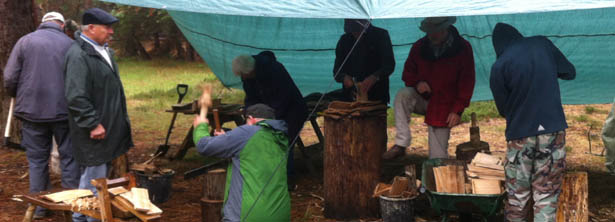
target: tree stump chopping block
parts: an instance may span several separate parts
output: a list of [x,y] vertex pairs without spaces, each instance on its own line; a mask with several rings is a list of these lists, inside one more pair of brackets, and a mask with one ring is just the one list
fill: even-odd
[[324,214],[326,218],[344,220],[361,218],[378,217],[379,207],[378,199],[372,197],[372,193],[380,178],[381,156],[386,149],[387,136],[386,129],[386,105],[373,103],[363,103],[359,102],[353,103],[333,102],[325,112],[324,184],[325,207]]
[[201,200],[202,220],[204,222],[218,222],[222,220],[222,209],[223,205],[224,195],[226,180],[226,169],[214,169],[203,175],[203,191]]
[[558,222],[589,222],[588,197],[588,178],[586,172],[575,172],[573,173],[566,173],[563,179],[561,192],[558,201],[558,206],[556,220]]

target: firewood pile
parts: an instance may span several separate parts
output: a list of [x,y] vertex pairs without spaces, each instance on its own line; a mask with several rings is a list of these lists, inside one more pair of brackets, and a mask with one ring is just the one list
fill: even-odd
[[420,180],[416,180],[416,171],[414,165],[407,165],[405,168],[405,176],[396,176],[391,184],[382,183],[378,183],[374,191],[373,197],[383,196],[395,198],[408,198],[418,196],[418,188],[421,184]]
[[470,163],[464,166],[462,165],[451,165],[436,167],[433,168],[434,175],[437,192],[447,193],[468,194],[500,194],[504,192],[503,181],[505,181],[504,162],[501,158],[487,154],[481,153],[477,153]]

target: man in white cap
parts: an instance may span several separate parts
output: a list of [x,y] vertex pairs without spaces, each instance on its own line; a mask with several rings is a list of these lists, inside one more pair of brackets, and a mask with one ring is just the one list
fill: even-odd
[[[28,34],[19,39],[12,51],[4,71],[4,86],[9,95],[16,98],[14,115],[22,121],[22,137],[21,146],[25,149],[29,165],[29,192],[34,193],[50,189],[48,162],[52,146],[52,137],[56,140],[61,161],[60,166],[62,170],[62,188],[78,188],[80,174],[79,166],[72,156],[71,140],[69,136],[67,103],[64,97],[64,56],[73,41],[63,33],[64,19],[60,13],[50,12],[43,16],[41,24],[36,31]],[[35,218],[40,218],[46,216],[46,211],[38,207],[35,212]]]
[[383,159],[391,159],[404,154],[406,149],[411,143],[411,134],[409,127],[412,113],[425,115],[425,122],[428,126],[429,158],[448,158],[448,143],[451,128],[459,124],[464,109],[468,106],[473,93],[475,78],[475,69],[472,48],[468,41],[462,38],[457,29],[452,25],[456,22],[456,17],[432,17],[424,19],[421,23],[420,29],[427,35],[418,40],[412,47],[405,63],[402,78],[406,87],[401,88],[397,93],[394,103],[396,130],[395,145],[383,155]]

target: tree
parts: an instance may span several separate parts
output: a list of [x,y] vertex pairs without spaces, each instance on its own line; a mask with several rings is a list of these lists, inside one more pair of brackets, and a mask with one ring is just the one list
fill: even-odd
[[[0,73],[4,73],[4,69],[12,48],[19,38],[35,30],[35,28],[39,19],[36,13],[34,0],[22,0],[18,1],[14,0],[0,0]],[[0,108],[0,124],[3,130],[5,128],[6,118],[8,113],[8,109],[10,98],[6,93],[3,84],[3,76],[0,76],[0,100],[2,105]],[[17,135],[19,131],[18,121],[15,121],[12,129],[13,135]]]

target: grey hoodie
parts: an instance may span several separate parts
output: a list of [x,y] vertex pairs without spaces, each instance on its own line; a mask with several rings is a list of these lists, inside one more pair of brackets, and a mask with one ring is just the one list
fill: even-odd
[[4,71],[4,85],[9,95],[16,97],[15,114],[19,118],[34,122],[50,122],[66,120],[68,115],[67,104],[64,95],[64,57],[73,41],[65,34],[60,30],[60,25],[54,22],[45,22],[40,25],[36,31],[28,34],[19,39],[12,51]]

